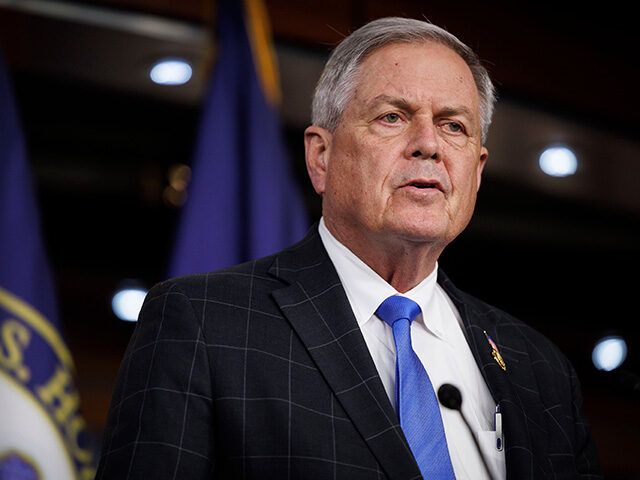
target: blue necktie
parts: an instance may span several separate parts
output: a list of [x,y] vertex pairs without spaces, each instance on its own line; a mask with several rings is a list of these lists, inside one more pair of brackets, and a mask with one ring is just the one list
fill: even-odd
[[406,297],[398,296],[391,296],[384,301],[376,311],[376,315],[392,327],[397,354],[396,369],[396,405],[400,424],[424,478],[429,480],[433,479],[454,480],[455,478],[450,458],[437,398],[427,373],[412,347],[410,329],[412,320],[421,312],[419,305]]

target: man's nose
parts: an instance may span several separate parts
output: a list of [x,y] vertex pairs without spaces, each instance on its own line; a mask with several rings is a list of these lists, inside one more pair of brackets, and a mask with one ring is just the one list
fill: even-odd
[[409,141],[407,145],[406,154],[407,158],[428,159],[438,160],[440,157],[440,143],[437,134],[436,127],[433,123],[432,119],[428,118],[416,118],[410,130]]

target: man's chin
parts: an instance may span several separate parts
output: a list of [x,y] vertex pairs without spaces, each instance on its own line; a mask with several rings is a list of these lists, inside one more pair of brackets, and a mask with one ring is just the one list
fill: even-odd
[[411,220],[413,221],[402,222],[394,225],[390,231],[399,239],[413,243],[440,244],[446,244],[448,236],[446,225],[442,225],[440,222],[434,222],[431,220],[423,220],[419,221]]

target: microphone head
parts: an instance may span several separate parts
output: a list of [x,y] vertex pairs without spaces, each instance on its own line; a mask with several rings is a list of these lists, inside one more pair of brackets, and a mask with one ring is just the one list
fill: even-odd
[[449,409],[460,410],[461,406],[462,400],[461,394],[458,388],[450,384],[443,384],[438,390],[438,398],[441,404]]

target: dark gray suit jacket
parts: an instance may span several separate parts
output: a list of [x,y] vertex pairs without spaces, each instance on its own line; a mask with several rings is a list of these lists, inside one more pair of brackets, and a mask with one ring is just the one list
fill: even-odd
[[[120,370],[109,413],[97,479],[203,479],[207,478],[270,479],[417,479],[421,477],[358,326],[336,272],[314,227],[303,241],[275,255],[221,271],[169,280],[156,286],[149,292]],[[507,477],[516,480],[601,478],[595,446],[581,411],[581,397],[575,373],[566,358],[540,334],[510,316],[456,289],[442,272],[438,280],[457,307],[464,322],[468,341],[496,403],[500,403],[504,419]],[[497,342],[507,366],[505,373],[492,358],[484,330]]]

